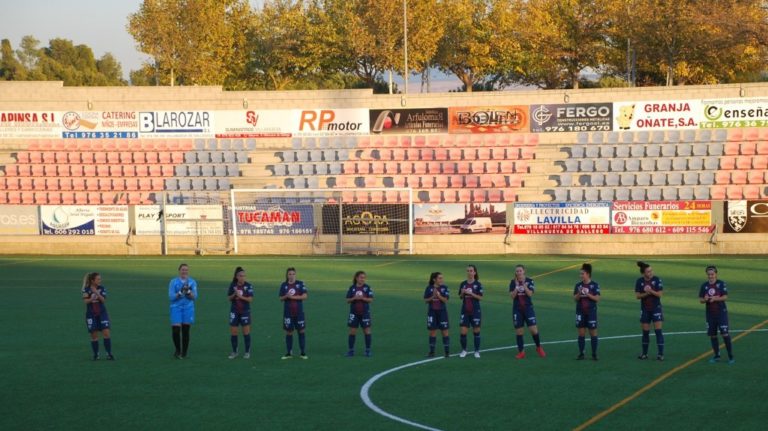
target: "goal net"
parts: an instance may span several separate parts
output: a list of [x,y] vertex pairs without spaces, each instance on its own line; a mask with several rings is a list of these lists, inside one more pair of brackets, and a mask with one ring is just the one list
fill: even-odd
[[230,202],[233,252],[243,254],[292,254],[297,255],[324,254],[413,254],[413,191],[408,188],[380,188],[348,189],[230,189]]

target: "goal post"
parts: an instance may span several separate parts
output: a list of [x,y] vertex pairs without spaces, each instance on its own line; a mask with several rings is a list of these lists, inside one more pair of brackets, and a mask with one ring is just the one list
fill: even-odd
[[409,188],[337,188],[333,189],[230,189],[230,223],[234,254],[413,254],[413,190]]

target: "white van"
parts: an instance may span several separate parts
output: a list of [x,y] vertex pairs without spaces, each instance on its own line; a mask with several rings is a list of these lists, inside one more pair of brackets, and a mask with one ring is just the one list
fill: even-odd
[[492,223],[490,217],[474,217],[466,220],[465,223],[460,226],[461,233],[492,232]]

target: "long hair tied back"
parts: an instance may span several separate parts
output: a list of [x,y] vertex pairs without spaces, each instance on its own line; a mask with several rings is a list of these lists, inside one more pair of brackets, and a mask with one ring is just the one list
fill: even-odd
[[637,263],[636,263],[639,268],[641,274],[644,274],[645,271],[650,265],[646,263],[641,261],[637,261]]
[[235,269],[232,282],[235,283],[237,282],[237,277],[238,273],[242,272],[245,270],[241,267],[239,266]]
[[99,273],[95,272],[90,272],[85,274],[83,281],[83,288],[88,288]]
[[592,265],[588,263],[585,263],[581,265],[581,270],[585,272],[591,276],[592,272]]

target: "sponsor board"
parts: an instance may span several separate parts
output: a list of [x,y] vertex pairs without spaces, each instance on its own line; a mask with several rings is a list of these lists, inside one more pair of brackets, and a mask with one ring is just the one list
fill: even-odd
[[628,131],[677,129],[697,129],[702,118],[701,113],[702,102],[698,100],[672,100],[668,101],[647,101],[613,102],[613,109],[614,120],[613,131]]
[[528,106],[520,105],[512,105],[508,106],[492,106],[452,107],[448,109],[449,115],[449,133],[503,133],[526,132],[529,130],[529,110]]
[[530,105],[531,131],[539,133],[558,132],[610,131],[613,125],[613,103],[592,103],[590,104],[552,104]]
[[724,233],[764,233],[768,232],[768,200],[757,200],[753,201],[741,200],[736,201],[726,201],[724,207],[725,216],[723,230]]
[[610,232],[610,216],[611,202],[589,202],[555,203],[516,203],[514,209],[514,234],[606,234]]
[[60,123],[63,113],[59,112],[29,111],[21,111],[17,112],[9,111],[0,111],[0,138],[48,137],[52,138],[59,137],[63,128]]
[[39,235],[40,231],[38,212],[38,207],[31,205],[5,205],[0,207],[0,235]]
[[291,137],[291,132],[285,120],[291,116],[292,111],[288,110],[245,110],[241,111],[219,111],[215,112],[215,138],[257,138],[280,137]]
[[370,133],[370,126],[368,112],[366,109],[315,109],[313,110],[295,110],[291,111],[291,120],[292,128],[291,132],[293,136],[308,137],[315,137],[349,135],[366,135]]
[[245,205],[237,206],[235,212],[237,231],[237,235],[314,235],[314,224],[313,207],[309,205],[289,205],[267,204],[258,204],[256,205]]
[[370,110],[369,115],[370,130],[372,134],[377,134],[444,133],[448,131],[448,108],[431,108],[429,109],[403,109],[381,110]]
[[[206,235],[223,235],[223,210],[221,205],[165,205],[165,214],[161,205],[136,205],[134,209],[134,223],[136,235],[160,235],[165,232],[169,235],[185,235],[189,236]],[[163,230],[163,216],[166,222],[165,230]]]
[[138,113],[138,124],[141,137],[163,138],[164,137],[213,137],[215,128],[214,125],[214,114],[210,111],[144,111]]
[[489,232],[504,233],[506,228],[507,204],[491,204],[487,203],[479,204],[418,204],[414,206],[414,234],[452,234]]
[[700,123],[700,128],[730,128],[753,127],[768,127],[768,99],[746,99],[739,99],[705,100],[702,103],[702,120]]
[[322,205],[322,229],[324,234],[338,234],[341,223],[342,234],[363,234],[367,235],[390,234],[408,234],[408,204],[373,204],[369,205],[343,204],[341,218],[339,214],[339,205]]
[[40,235],[95,235],[96,206],[75,206],[63,205],[61,206],[40,206]]
[[120,139],[130,138],[134,139],[139,137],[138,114],[132,111],[69,111],[62,114],[61,121],[63,128],[61,135],[62,138],[78,139]]
[[645,234],[710,233],[714,231],[714,225],[712,224],[711,201],[615,201],[612,205],[612,233]]

